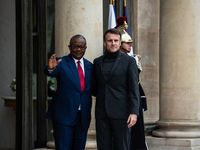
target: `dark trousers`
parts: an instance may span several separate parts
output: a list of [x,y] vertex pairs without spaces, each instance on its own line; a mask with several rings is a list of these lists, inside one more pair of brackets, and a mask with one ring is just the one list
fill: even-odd
[[118,150],[129,150],[130,144],[130,133],[131,129],[127,127],[127,120],[111,119],[107,117],[107,118],[100,119],[96,119],[97,143],[98,150],[113,150],[111,149]]
[[84,150],[86,141],[87,133],[88,129],[84,129],[82,128],[81,115],[82,114],[78,113],[76,118],[73,124],[74,125],[66,125],[60,124],[53,122],[53,126],[54,134],[55,144],[56,150]]
[[139,111],[139,116],[138,116],[136,124],[132,127],[131,132],[131,139],[130,150],[147,150],[146,144],[145,141],[145,132],[144,125],[143,112],[141,108]]

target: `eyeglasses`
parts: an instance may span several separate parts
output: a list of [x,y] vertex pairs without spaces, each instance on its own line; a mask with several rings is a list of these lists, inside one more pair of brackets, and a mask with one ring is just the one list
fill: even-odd
[[72,48],[78,50],[80,47],[80,50],[85,50],[87,48],[84,46],[85,47],[81,46],[71,45]]

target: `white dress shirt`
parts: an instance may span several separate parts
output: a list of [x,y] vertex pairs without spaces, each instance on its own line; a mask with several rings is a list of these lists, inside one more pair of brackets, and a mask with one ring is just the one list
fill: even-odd
[[[80,65],[82,68],[84,76],[85,76],[84,66],[84,62],[82,57],[79,61],[80,61]],[[77,64],[78,60],[73,57],[71,58],[73,58],[76,65],[77,68],[78,66],[78,62]],[[81,106],[80,104],[78,110],[81,110]]]
[[[79,61],[80,61],[80,64],[82,68],[84,75],[85,76],[84,66],[84,62],[82,57]],[[78,66],[78,62],[77,64],[78,60],[73,57],[71,58],[73,58],[76,65],[77,68]]]

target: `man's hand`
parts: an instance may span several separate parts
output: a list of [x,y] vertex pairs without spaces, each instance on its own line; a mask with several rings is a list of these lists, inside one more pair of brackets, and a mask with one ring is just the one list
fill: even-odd
[[56,57],[54,53],[50,58],[48,64],[48,69],[50,69],[50,70],[55,68],[58,64],[59,63],[63,60],[61,59],[60,59],[57,61],[56,62]]
[[135,114],[130,114],[128,118],[127,123],[129,123],[128,126],[128,128],[132,127],[137,121],[137,115]]

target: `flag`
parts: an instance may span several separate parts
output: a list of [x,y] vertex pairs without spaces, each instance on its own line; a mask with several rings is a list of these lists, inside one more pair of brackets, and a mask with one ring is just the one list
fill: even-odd
[[112,4],[109,4],[109,14],[108,25],[108,29],[113,28],[117,27],[116,26],[116,17],[114,7]]
[[124,0],[124,10],[123,17],[124,15],[127,19],[128,29],[127,27],[126,32],[130,35],[129,27],[128,20],[127,11],[126,4],[126,0]]
[[[128,29],[127,27],[126,32],[130,35],[129,27],[128,20],[127,11],[126,4],[126,0],[124,0],[124,10],[123,17],[124,15],[127,19]],[[127,52],[128,55],[133,57],[133,47],[131,47],[131,50],[128,54]]]

